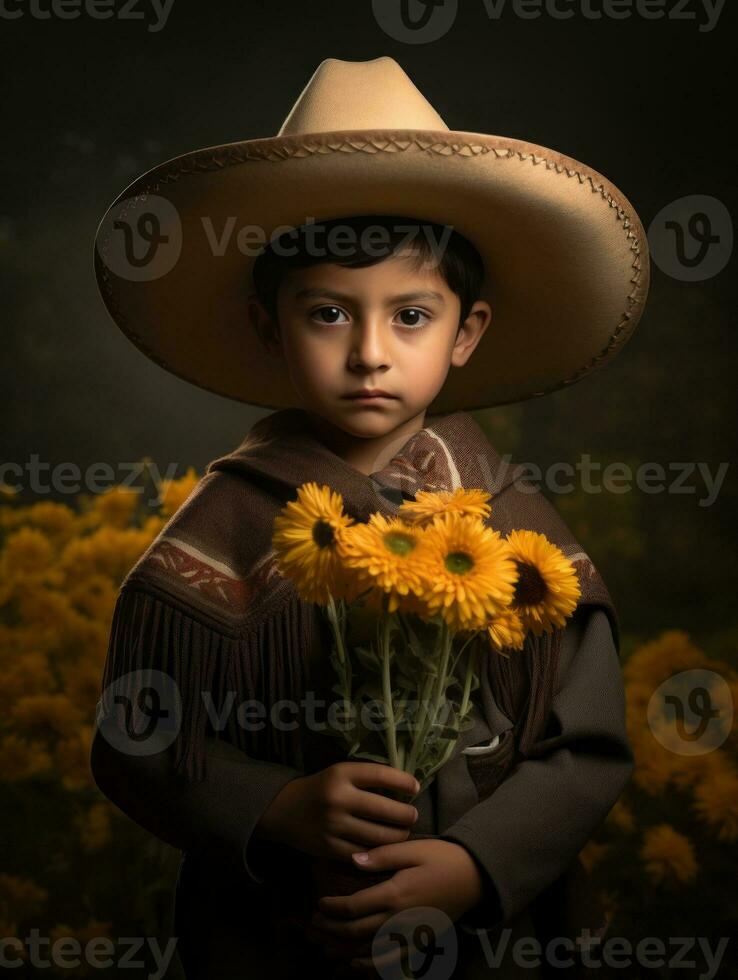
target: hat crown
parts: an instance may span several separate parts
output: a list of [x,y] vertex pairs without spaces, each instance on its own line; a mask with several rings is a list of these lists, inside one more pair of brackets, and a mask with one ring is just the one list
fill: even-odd
[[354,62],[331,58],[325,59],[318,67],[301,93],[277,134],[281,136],[347,130],[374,130],[393,129],[424,130],[448,130],[448,126],[395,60],[386,55],[372,60]]

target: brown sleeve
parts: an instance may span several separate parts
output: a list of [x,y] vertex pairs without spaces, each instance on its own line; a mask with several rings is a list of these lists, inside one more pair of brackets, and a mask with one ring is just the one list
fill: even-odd
[[545,736],[531,749],[531,758],[526,758],[498,788],[439,836],[465,846],[483,871],[488,898],[463,918],[462,925],[486,929],[511,920],[568,867],[614,805],[632,774],[635,761],[625,728],[625,697],[619,658],[607,615],[602,608],[584,606],[568,621],[563,638],[560,678]]
[[[183,851],[197,850],[245,870],[255,887],[265,881],[256,862],[255,849],[249,847],[261,817],[286,783],[305,773],[294,767],[253,757],[225,735],[217,736],[205,710],[206,695],[211,695],[216,706],[225,705],[230,681],[228,667],[238,650],[237,641],[196,618],[173,600],[131,584],[121,587],[114,612],[96,717],[97,725],[90,758],[91,771],[99,789],[129,817],[162,840]],[[142,706],[135,723],[129,726],[128,712],[134,704]],[[263,868],[269,865],[266,855],[274,845],[260,840],[259,853],[265,852]],[[267,640],[257,632],[252,645],[256,649]],[[249,665],[254,650],[249,649],[243,662]],[[142,723],[147,717],[155,723],[149,729]]]
[[[178,849],[201,851],[216,860],[243,867],[255,887],[264,883],[263,871],[268,864],[269,841],[259,841],[259,859],[254,848],[249,851],[259,819],[284,786],[293,779],[303,775],[301,771],[281,764],[253,759],[227,741],[206,736],[207,774],[200,782],[189,781],[174,772],[171,749],[150,755],[136,756],[124,753],[113,747],[98,726],[92,745],[90,763],[93,776],[100,791],[134,821],[163,841]],[[100,726],[112,723],[102,719]]]

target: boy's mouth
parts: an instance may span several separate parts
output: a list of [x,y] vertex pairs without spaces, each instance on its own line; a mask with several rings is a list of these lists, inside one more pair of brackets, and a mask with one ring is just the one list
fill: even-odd
[[361,401],[378,399],[382,400],[387,399],[391,399],[395,397],[381,389],[362,389],[344,396],[345,398],[352,399],[361,400]]

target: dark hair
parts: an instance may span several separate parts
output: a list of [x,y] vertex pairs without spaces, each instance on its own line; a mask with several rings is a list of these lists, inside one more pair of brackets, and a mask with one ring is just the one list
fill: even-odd
[[[255,291],[274,323],[278,325],[276,300],[279,285],[288,270],[307,267],[328,262],[347,267],[371,266],[392,256],[404,245],[410,245],[416,253],[409,256],[417,268],[434,257],[434,248],[448,236],[438,263],[438,273],[460,300],[459,328],[467,317],[481,290],[485,274],[483,262],[476,248],[461,234],[445,225],[397,215],[363,215],[332,219],[324,222],[307,224],[285,232],[264,247],[253,265],[252,276]],[[349,255],[344,241],[335,249],[335,239],[328,234],[337,229],[349,231],[354,238]],[[366,248],[365,233],[378,228],[383,234],[381,255],[376,247]],[[315,236],[318,231],[327,238],[318,250],[315,245]],[[428,233],[432,234],[434,245],[428,240]]]

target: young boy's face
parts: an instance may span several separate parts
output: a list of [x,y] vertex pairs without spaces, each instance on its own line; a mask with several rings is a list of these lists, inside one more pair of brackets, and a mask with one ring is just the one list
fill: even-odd
[[[423,427],[425,410],[442,387],[451,365],[460,366],[466,363],[488,325],[491,313],[488,303],[478,301],[459,330],[460,300],[433,266],[415,269],[409,257],[401,254],[364,268],[351,268],[327,263],[290,271],[281,282],[277,297],[278,325],[268,324],[278,337],[277,342],[293,384],[302,401],[302,407],[351,436],[376,441],[399,430],[406,434]],[[362,388],[381,388],[392,397],[363,400],[347,397]],[[257,316],[267,316],[260,303]]]

